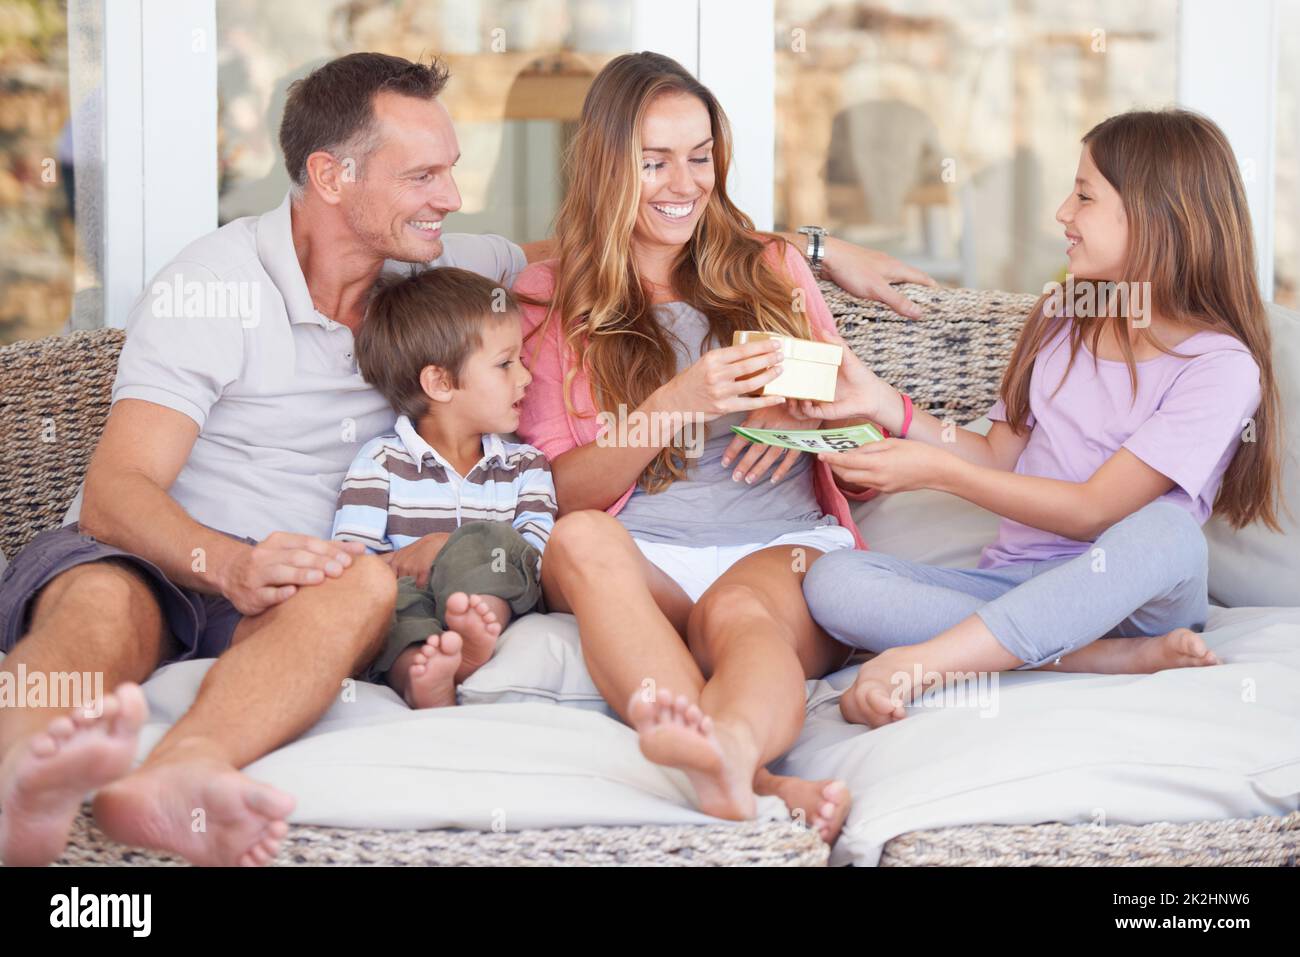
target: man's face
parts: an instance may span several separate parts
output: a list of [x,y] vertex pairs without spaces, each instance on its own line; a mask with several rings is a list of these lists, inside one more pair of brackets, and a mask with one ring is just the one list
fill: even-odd
[[377,146],[356,168],[355,181],[346,183],[340,204],[346,221],[358,238],[383,258],[409,262],[429,262],[442,254],[441,232],[444,216],[461,208],[461,198],[451,173],[460,151],[449,114],[437,99],[427,100],[391,93],[380,93],[374,100]]

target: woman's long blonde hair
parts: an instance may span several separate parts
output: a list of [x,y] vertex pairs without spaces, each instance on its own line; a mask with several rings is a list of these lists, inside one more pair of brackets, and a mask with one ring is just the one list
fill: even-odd
[[[1276,530],[1280,481],[1280,404],[1272,366],[1269,324],[1256,279],[1252,228],[1246,198],[1233,152],[1223,132],[1210,120],[1189,110],[1132,111],[1106,119],[1082,137],[1096,168],[1121,196],[1129,226],[1127,264],[1124,277],[1075,277],[1076,290],[1091,284],[1098,305],[1111,301],[1102,282],[1150,282],[1148,308],[1182,324],[1233,336],[1246,346],[1260,369],[1261,404],[1254,415],[1254,441],[1243,441],[1225,474],[1213,508],[1237,529],[1257,520]],[[1135,396],[1138,372],[1129,336],[1129,316],[1115,313],[1104,319],[1048,315],[1046,293],[1035,305],[1014,350],[1000,387],[1010,426],[1021,432],[1029,415],[1029,389],[1035,358],[1063,326],[1069,323],[1070,365],[1075,361],[1087,326],[1091,324],[1091,350],[1095,357],[1102,332],[1110,325],[1124,354]],[[1159,344],[1146,327],[1138,335],[1164,353],[1182,355]]]
[[[676,295],[707,316],[710,334],[720,345],[730,345],[733,330],[762,329],[810,339],[811,329],[798,286],[764,255],[769,242],[784,243],[781,237],[760,232],[727,196],[726,179],[731,157],[730,125],[715,97],[676,61],[653,52],[620,55],[600,70],[586,96],[578,128],[565,158],[567,192],[556,217],[556,286],[549,302],[519,296],[522,301],[548,307],[538,345],[551,321],[559,321],[564,347],[588,375],[596,408],[615,414],[621,404],[631,411],[676,374],[676,357],[670,337],[653,317],[650,294],[632,256],[631,242],[642,190],[642,120],[651,102],[664,94],[694,95],[710,113],[715,184],[704,211],[674,266],[671,277]],[[649,492],[659,491],[687,474],[685,454],[680,435],[676,444],[663,450],[645,469],[639,482]],[[566,408],[575,415],[571,389],[578,365],[571,364],[563,385]]]

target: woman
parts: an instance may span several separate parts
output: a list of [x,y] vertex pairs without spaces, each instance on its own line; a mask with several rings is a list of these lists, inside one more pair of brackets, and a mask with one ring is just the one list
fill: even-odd
[[548,546],[542,577],[549,607],[577,615],[588,669],[608,703],[639,732],[642,751],[651,760],[686,772],[704,812],[734,820],[755,815],[755,794],[777,794],[829,843],[837,835],[850,806],[846,786],[773,776],[763,768],[795,742],[804,720],[805,681],[842,667],[850,652],[812,622],[800,586],[809,565],[827,551],[862,546],[845,498],[871,494],[836,482],[828,467],[803,454],[744,444],[729,426],[810,427],[785,409],[782,398],[748,396],[780,373],[780,353],[768,342],[731,346],[733,331],[758,328],[808,339],[834,325],[811,273],[794,247],[776,235],[758,233],[725,193],[730,147],[727,121],[714,97],[674,60],[642,52],[616,58],[594,79],[569,156],[569,189],[556,220],[556,259],[526,269],[515,286],[525,311],[525,359],[535,377],[525,402],[518,433],[551,459],[561,514]]

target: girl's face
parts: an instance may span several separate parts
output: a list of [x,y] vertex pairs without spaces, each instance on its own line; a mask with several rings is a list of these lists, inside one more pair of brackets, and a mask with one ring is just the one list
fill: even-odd
[[1096,168],[1086,144],[1081,153],[1072,194],[1059,207],[1055,217],[1065,228],[1070,273],[1080,277],[1102,280],[1118,280],[1122,278],[1127,254],[1128,234],[1127,220],[1121,196]]
[[690,240],[708,202],[714,185],[713,138],[709,113],[703,102],[690,94],[661,94],[648,107],[642,122],[641,186],[633,240],[646,245],[682,246]]

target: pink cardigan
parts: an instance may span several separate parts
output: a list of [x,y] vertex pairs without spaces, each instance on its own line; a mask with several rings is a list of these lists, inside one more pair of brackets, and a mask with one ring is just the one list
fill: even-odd
[[[552,322],[540,344],[535,338],[526,340],[522,355],[534,378],[526,394],[517,434],[552,460],[571,449],[595,441],[600,431],[590,385],[584,372],[578,367],[573,383],[572,396],[578,415],[568,414],[562,393],[563,381],[575,358],[566,354],[558,323]],[[814,494],[824,514],[832,515],[853,534],[857,548],[867,548],[849,509],[848,499],[863,501],[875,496],[876,490],[848,494],[836,485],[828,464],[818,460],[814,465]],[[812,274],[802,256],[788,243],[769,243],[769,255],[774,261],[777,246],[785,246],[785,270],[802,289],[813,327],[834,330],[834,321]],[[553,294],[555,260],[533,263],[518,276],[513,290],[547,302]],[[528,336],[546,317],[546,307],[522,304],[524,336]],[[613,516],[619,512],[635,490],[634,483],[606,511]]]

